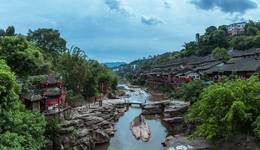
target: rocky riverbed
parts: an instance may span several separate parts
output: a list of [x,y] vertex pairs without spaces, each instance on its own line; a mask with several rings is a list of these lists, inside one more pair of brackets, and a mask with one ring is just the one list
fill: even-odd
[[127,112],[128,106],[124,104],[122,100],[104,100],[102,106],[97,105],[91,105],[74,108],[69,120],[65,120],[61,125],[61,129],[59,133],[56,137],[54,141],[54,149],[60,150],[65,149],[83,150],[84,149],[94,149],[95,144],[109,142],[111,137],[117,131],[114,127],[115,123],[118,121],[119,117],[123,115],[126,110]]
[[[128,104],[125,104],[125,100],[115,99],[110,100],[103,100],[103,105],[99,107],[98,103],[94,105],[92,104],[74,108],[72,114],[68,120],[64,121],[61,125],[61,129],[59,133],[54,140],[54,149],[60,150],[63,149],[72,149],[77,150],[94,149],[96,144],[104,143],[108,143],[116,131],[114,127],[115,124],[128,108]],[[189,133],[190,128],[186,123],[183,115],[189,107],[188,103],[177,101],[162,101],[160,102],[148,102],[142,105],[142,111],[140,115],[153,115],[162,116],[164,121],[170,125],[171,132],[169,132],[169,136],[162,141],[156,141],[165,146],[164,150],[173,150],[208,149],[260,149],[260,145],[258,140],[251,136],[247,135],[240,135],[234,138],[230,141],[226,141],[220,140],[214,143],[208,143],[202,138],[191,140],[187,139],[182,133]]]

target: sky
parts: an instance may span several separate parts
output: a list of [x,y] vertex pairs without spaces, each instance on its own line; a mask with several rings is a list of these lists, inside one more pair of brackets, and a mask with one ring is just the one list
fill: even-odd
[[67,47],[76,46],[85,51],[89,59],[95,59],[101,63],[108,62],[129,62],[146,57],[168,52],[179,51],[182,49],[185,42],[195,41],[195,33],[204,34],[206,28],[212,25],[216,26],[232,24],[232,23],[251,20],[255,21],[259,21],[260,8],[259,10],[260,0],[0,0],[1,5],[0,14],[0,28],[5,29],[9,26],[14,26],[16,33],[27,35],[29,28],[33,31],[39,28],[52,28],[57,30],[61,33],[61,37],[67,41]]

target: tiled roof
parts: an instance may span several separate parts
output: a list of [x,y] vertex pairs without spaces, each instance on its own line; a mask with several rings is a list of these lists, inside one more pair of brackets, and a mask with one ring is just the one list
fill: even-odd
[[157,75],[162,73],[160,72],[152,72],[148,73],[148,75]]
[[47,84],[56,84],[57,82],[57,81],[52,75],[48,75],[44,81],[42,81],[43,84],[47,82],[49,83]]
[[23,98],[27,100],[29,100],[33,102],[33,101],[37,101],[42,100],[42,96],[38,94],[32,93],[33,92],[29,93],[24,93],[26,94],[22,95],[22,99]]
[[213,62],[206,62],[201,64],[197,66],[195,67],[197,68],[194,68],[195,71],[204,70],[208,69],[217,65],[223,62],[219,61],[215,61]]
[[230,55],[233,57],[241,57],[244,52],[243,51],[233,50],[229,50],[228,53]]
[[54,88],[48,88],[46,91],[46,95],[49,96],[55,96],[60,95],[61,89],[60,89],[56,87]]
[[185,65],[189,64],[190,65],[194,65],[199,64],[203,62],[206,62],[215,61],[215,60],[211,54],[209,55],[208,55],[204,57],[192,56],[183,58],[179,58],[171,61],[165,62],[161,64],[160,64],[156,67],[161,68],[169,66],[174,66],[182,64]]
[[231,50],[228,51],[228,54],[232,55],[234,57],[239,57],[249,55],[259,54],[260,52],[260,48],[251,48],[253,49],[245,50],[245,51]]
[[247,59],[244,60],[240,59],[242,60],[235,62],[237,63],[229,64],[225,64],[221,66],[216,66],[206,71],[209,75],[210,74],[214,72],[230,72],[235,71],[239,72],[244,71],[249,71],[253,72],[257,71],[260,67],[260,60],[256,60],[252,59],[251,60]]

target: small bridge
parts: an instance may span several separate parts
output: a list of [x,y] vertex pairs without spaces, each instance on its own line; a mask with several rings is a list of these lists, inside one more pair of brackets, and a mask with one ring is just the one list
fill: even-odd
[[138,101],[131,101],[125,100],[125,102],[124,103],[129,105],[130,107],[132,104],[136,105],[140,105],[140,107],[143,107],[145,103]]

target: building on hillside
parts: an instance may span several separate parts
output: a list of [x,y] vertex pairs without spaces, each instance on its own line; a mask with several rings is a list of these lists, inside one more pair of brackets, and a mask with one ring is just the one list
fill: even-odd
[[237,22],[239,23],[235,23],[228,25],[227,25],[226,29],[227,27],[227,32],[228,36],[231,36],[243,34],[245,32],[245,28],[246,22]]
[[213,61],[211,62],[203,62],[199,64],[194,65],[193,70],[197,72],[201,75],[207,70],[215,66],[220,65],[223,63],[220,61]]
[[[62,82],[58,80],[57,80],[50,74],[49,74],[44,81],[40,82],[38,86],[38,88],[36,88],[33,90],[31,90],[21,96],[22,100],[25,104],[27,108],[32,110],[35,111],[39,111],[45,113],[59,111],[69,106],[67,105],[66,100],[66,92],[62,87]],[[55,109],[58,108],[57,110]],[[51,106],[51,110],[50,108]]]
[[147,83],[153,83],[158,82],[171,85],[172,84],[180,85],[184,82],[187,82],[187,79],[193,79],[191,80],[201,79],[202,76],[206,78],[207,76],[209,80],[216,81],[216,76],[219,81],[223,75],[228,77],[235,71],[239,78],[247,78],[254,74],[260,74],[260,48],[253,48],[245,51],[229,50],[228,53],[233,57],[229,60],[224,62],[220,61],[214,59],[212,55],[202,57],[190,56],[192,57],[181,58],[162,63],[154,68],[152,72],[146,72],[145,75]]
[[39,110],[40,112],[42,105],[43,107],[42,100],[42,96],[39,94],[37,94],[33,92],[29,92],[22,95],[23,104],[24,103],[26,107],[26,108],[35,112]]
[[257,60],[253,58],[247,58],[239,57],[241,58],[236,58],[230,59],[227,63],[220,66],[217,66],[213,67],[206,71],[206,72],[210,79],[211,77],[213,80],[214,76],[218,75],[223,76],[221,75],[230,76],[234,70],[237,74],[239,78],[248,78],[255,73],[260,74],[260,59],[258,60]]

